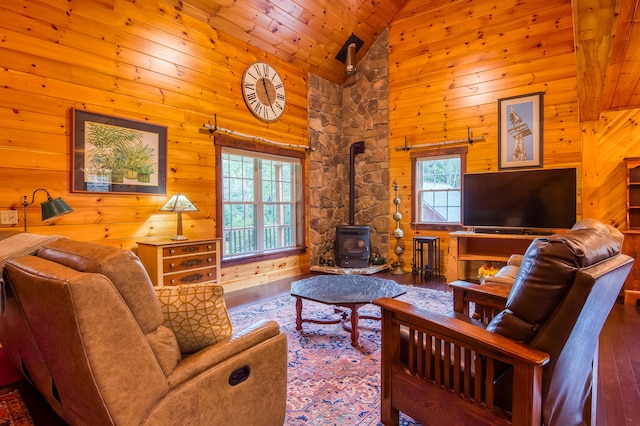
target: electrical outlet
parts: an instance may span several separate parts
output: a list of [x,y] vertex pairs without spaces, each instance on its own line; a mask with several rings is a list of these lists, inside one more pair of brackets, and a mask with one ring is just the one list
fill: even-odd
[[15,210],[10,210],[8,211],[1,211],[0,214],[0,224],[5,225],[11,225],[18,224],[18,212]]

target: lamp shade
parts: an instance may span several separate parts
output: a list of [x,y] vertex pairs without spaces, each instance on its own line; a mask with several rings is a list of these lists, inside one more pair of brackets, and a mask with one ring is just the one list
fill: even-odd
[[178,212],[177,230],[177,234],[171,239],[176,240],[187,240],[188,238],[183,235],[182,216],[182,212],[189,211],[198,211],[199,209],[185,196],[180,193],[172,196],[160,209],[160,211],[171,212]]
[[34,203],[36,193],[43,190],[47,196],[47,200],[41,203],[41,207],[42,221],[46,221],[59,216],[72,212],[73,210],[62,198],[58,197],[54,199],[45,188],[39,188],[34,191],[31,198],[31,202],[26,201],[28,200],[27,194],[23,196],[23,203],[24,231],[27,232],[27,207]]
[[72,212],[74,210],[60,197],[54,198],[49,198],[48,200],[41,203],[42,221],[46,221],[53,218]]
[[160,209],[160,211],[173,212],[196,211],[200,210],[184,195],[180,193],[172,196]]

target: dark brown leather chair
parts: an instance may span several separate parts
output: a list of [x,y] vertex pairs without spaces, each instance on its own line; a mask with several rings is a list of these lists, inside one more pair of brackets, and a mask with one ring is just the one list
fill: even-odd
[[[460,317],[437,314],[394,299],[378,299],[373,302],[382,307],[382,367],[381,420],[386,425],[398,424],[399,410],[425,425],[499,425],[503,424],[572,426],[595,423],[598,338],[601,330],[631,268],[634,259],[620,253],[622,238],[618,231],[596,221],[586,226],[580,226],[567,233],[534,240],[524,255],[520,271],[507,300],[506,307],[484,329]],[[401,335],[409,336],[403,345]]]

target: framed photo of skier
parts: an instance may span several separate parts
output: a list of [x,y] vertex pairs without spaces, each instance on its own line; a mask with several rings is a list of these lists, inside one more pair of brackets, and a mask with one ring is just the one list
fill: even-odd
[[542,167],[543,163],[543,92],[535,93],[504,98],[498,100],[498,169],[508,169]]

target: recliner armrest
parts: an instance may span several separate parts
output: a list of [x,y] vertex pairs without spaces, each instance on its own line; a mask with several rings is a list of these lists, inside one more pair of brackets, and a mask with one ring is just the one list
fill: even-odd
[[[454,404],[453,410],[464,410],[474,424],[472,417],[494,424],[506,424],[505,419],[509,417],[513,424],[541,424],[542,367],[551,359],[548,354],[451,316],[436,313],[390,298],[380,298],[372,302],[382,308],[381,409],[381,420],[383,424],[397,424],[400,410],[421,421],[431,417],[433,410],[442,411],[442,405],[445,395],[457,395],[463,397],[448,402]],[[513,366],[512,401],[518,401],[511,407],[495,406],[496,388],[494,381],[485,379],[493,376],[506,365]],[[408,327],[407,360],[401,358],[401,330]],[[481,405],[487,410],[476,410]],[[416,393],[421,395],[417,403]]]
[[418,330],[427,332],[432,335],[468,349],[490,356],[498,360],[510,363],[510,359],[522,361],[526,363],[538,366],[544,366],[549,360],[549,355],[544,352],[491,332],[455,317],[442,314],[420,308],[405,302],[390,298],[379,298],[372,303],[382,308],[383,321],[386,315],[393,315],[394,323]]
[[280,329],[279,325],[276,321],[268,320],[261,320],[243,329],[233,333],[231,336],[219,342],[201,350],[183,359],[167,378],[169,385],[172,387],[189,379],[199,374],[207,369],[224,361],[280,334]]

